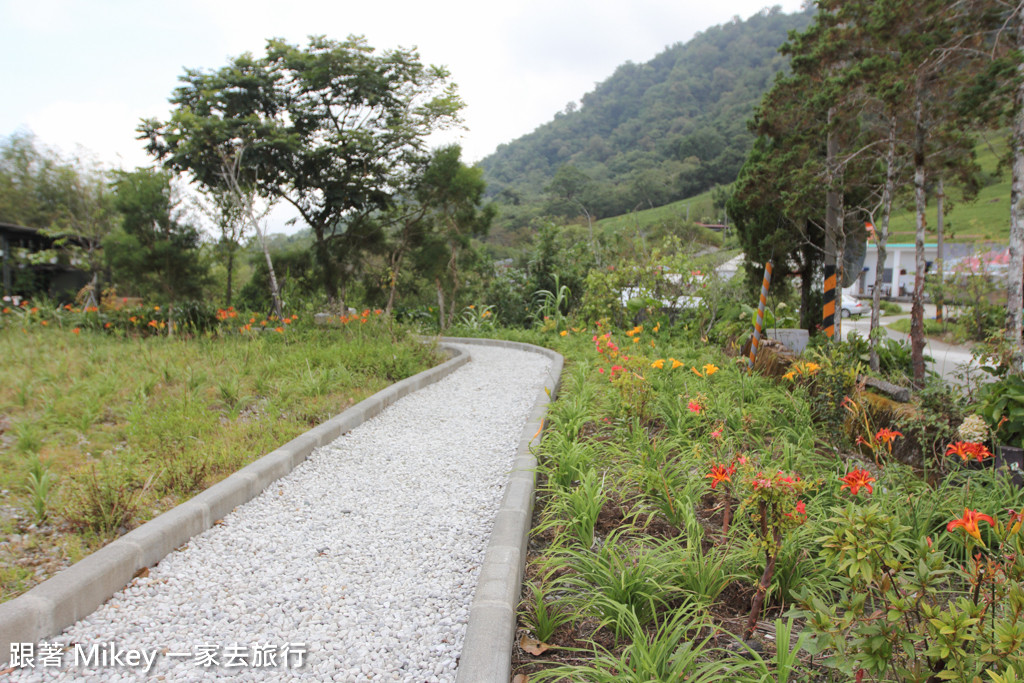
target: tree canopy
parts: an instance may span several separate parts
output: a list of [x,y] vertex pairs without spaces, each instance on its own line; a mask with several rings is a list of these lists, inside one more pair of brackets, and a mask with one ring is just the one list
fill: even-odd
[[264,57],[245,54],[216,71],[187,70],[171,100],[176,107],[168,121],[146,120],[139,129],[151,153],[172,170],[191,173],[197,181],[210,188],[221,184],[225,162],[243,154],[244,182],[266,196],[278,198],[293,206],[312,230],[326,294],[333,300],[351,277],[361,253],[381,241],[368,214],[387,208],[410,165],[424,153],[426,137],[432,132],[458,124],[462,104],[445,68],[424,65],[416,52],[402,49],[377,52],[360,37],[352,36],[341,42],[313,36],[304,49],[276,38],[268,41]]

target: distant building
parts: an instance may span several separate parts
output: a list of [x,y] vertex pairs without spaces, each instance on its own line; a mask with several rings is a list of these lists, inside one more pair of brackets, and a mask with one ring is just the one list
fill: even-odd
[[[90,281],[90,275],[75,264],[69,251],[54,245],[57,238],[43,233],[37,229],[8,223],[0,222],[0,262],[2,266],[2,290],[4,296],[18,295],[30,297],[41,293],[56,298],[72,296]],[[75,242],[81,243],[76,237]]]
[[[884,264],[882,294],[885,297],[910,296],[913,288],[916,267],[915,260],[915,245],[911,243],[891,243],[886,245],[886,260]],[[851,288],[855,293],[866,296],[871,294],[874,286],[878,254],[876,246],[873,241],[868,241],[862,272],[857,281]],[[960,243],[946,243],[944,247],[944,271],[950,273],[954,265],[963,259],[970,257],[976,250],[975,245]],[[925,243],[924,248],[927,271],[931,273],[938,253],[937,243]]]

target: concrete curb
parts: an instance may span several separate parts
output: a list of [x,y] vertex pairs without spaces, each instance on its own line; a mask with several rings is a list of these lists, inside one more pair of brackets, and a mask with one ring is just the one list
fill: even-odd
[[553,361],[544,386],[538,393],[532,412],[522,432],[517,453],[503,500],[497,514],[471,607],[469,621],[457,672],[456,683],[508,683],[511,675],[511,660],[516,628],[516,616],[526,558],[528,535],[531,527],[537,460],[530,450],[539,440],[544,426],[547,406],[556,396],[564,363],[564,357],[555,351],[529,344],[499,340],[441,337],[438,343],[480,344],[541,353]]
[[327,444],[378,414],[400,398],[440,380],[469,361],[469,354],[446,347],[452,358],[446,362],[393,384],[259,459],[192,498],[124,535],[20,596],[0,605],[0,669],[4,668],[10,656],[11,643],[37,642],[55,635],[88,615],[130,582],[138,571],[155,564],[167,554],[209,528],[233,509],[257,496],[269,485],[295,468],[316,448]]

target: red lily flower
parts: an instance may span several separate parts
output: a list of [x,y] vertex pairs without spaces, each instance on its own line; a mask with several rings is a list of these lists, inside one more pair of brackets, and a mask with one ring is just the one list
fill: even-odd
[[979,525],[979,521],[986,521],[991,525],[995,526],[995,520],[987,514],[981,513],[976,510],[969,510],[965,508],[963,516],[948,523],[946,531],[951,532],[956,528],[962,528],[970,535],[981,541]]
[[958,455],[964,463],[971,457],[980,462],[987,458],[992,457],[992,454],[984,444],[980,443],[958,441],[947,446],[946,455]]
[[724,465],[712,465],[711,472],[704,477],[712,479],[711,488],[715,489],[718,484],[724,481],[728,481],[731,482],[731,474],[735,471],[734,468],[728,468]]
[[865,488],[869,494],[874,492],[870,482],[876,481],[867,470],[859,469],[855,469],[840,479],[843,483],[841,489],[849,489],[852,495],[857,495],[861,488]]
[[888,428],[882,428],[875,434],[875,440],[884,444],[891,453],[892,443],[896,437],[903,437],[902,433]]

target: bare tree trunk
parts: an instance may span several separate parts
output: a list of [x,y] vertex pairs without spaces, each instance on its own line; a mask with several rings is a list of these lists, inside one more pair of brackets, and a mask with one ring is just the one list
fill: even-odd
[[888,139],[886,153],[886,180],[883,188],[882,205],[882,217],[880,229],[876,230],[876,244],[877,256],[875,272],[875,280],[872,295],[871,319],[869,333],[869,364],[872,371],[878,372],[880,365],[877,347],[878,343],[876,332],[880,324],[880,300],[884,274],[889,223],[895,187],[896,139],[897,120],[894,116],[889,119]]
[[257,224],[253,224],[258,234],[268,268],[268,272],[271,292],[275,313],[279,319],[283,319],[283,308],[280,296],[280,291],[273,264],[266,240],[264,231]]
[[456,297],[460,284],[458,275],[457,252],[458,247],[456,243],[452,243],[452,248],[450,260],[448,266],[452,276],[452,286],[450,299],[448,303],[449,310],[448,315],[448,327],[454,326],[454,318],[456,306]]
[[260,224],[260,217],[256,215],[254,204],[255,191],[248,189],[243,189],[240,184],[240,168],[241,158],[244,150],[240,150],[231,158],[221,155],[222,170],[221,175],[229,190],[242,207],[246,217],[258,238],[267,263],[272,298],[277,319],[283,319],[283,310],[278,283],[267,244],[265,233]]
[[[811,294],[813,290],[814,265],[813,254],[813,247],[808,240],[802,247],[803,256],[802,260],[800,296],[801,296],[801,326],[810,332],[820,321],[820,316],[815,312],[810,311]],[[802,233],[806,238],[807,230],[807,219],[802,219]]]
[[914,181],[916,220],[915,243],[915,275],[912,299],[911,320],[911,339],[913,378],[915,386],[919,388],[923,386],[925,373],[924,352],[924,327],[923,304],[925,267],[924,248],[926,212],[925,126],[923,119],[923,103],[919,94],[915,104],[915,125],[916,129],[914,151]]
[[401,266],[404,255],[404,249],[399,249],[396,253],[392,255],[391,262],[391,269],[390,288],[388,300],[385,309],[386,315],[390,316],[393,310],[393,306],[396,298],[397,281],[399,270]]
[[445,322],[445,303],[443,289],[440,277],[435,277],[435,284],[437,296],[439,312],[438,317],[440,330],[443,331],[446,329]]
[[[1024,349],[1022,345],[1022,329],[1024,312],[1022,312],[1024,279],[1024,61],[1017,66],[1018,80],[1015,96],[1015,110],[1012,127],[1012,150],[1013,154],[1009,251],[1006,328],[1006,333],[1013,357],[1014,372],[1024,372]],[[1018,5],[1015,11],[1016,29],[1016,38],[1018,49],[1024,48],[1024,5]]]
[[228,249],[227,272],[226,297],[226,305],[229,309],[232,304],[232,279],[233,275],[234,253],[235,250],[232,244]]
[[937,184],[936,200],[937,208],[937,251],[936,264],[938,283],[936,291],[936,321],[941,322],[944,315],[944,298],[943,294],[944,282],[944,200],[944,180],[940,177]]
[[592,254],[595,260],[595,264],[599,267],[601,266],[601,260],[597,249],[593,227],[591,214],[582,203],[577,202],[584,213],[587,219],[589,233],[589,237]]

